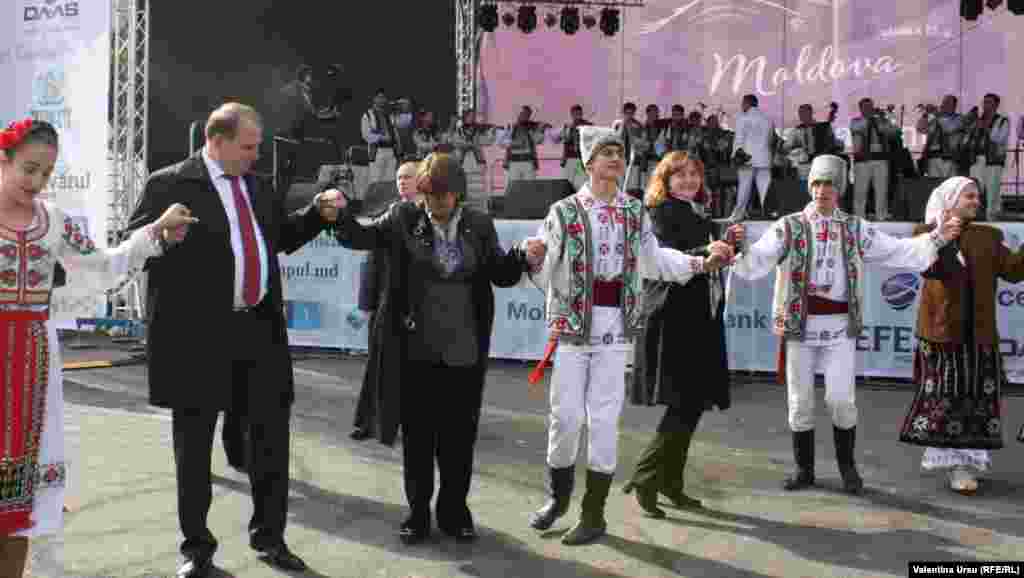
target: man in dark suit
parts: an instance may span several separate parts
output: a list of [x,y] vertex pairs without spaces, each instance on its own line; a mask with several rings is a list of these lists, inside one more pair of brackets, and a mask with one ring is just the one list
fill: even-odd
[[205,127],[205,147],[189,159],[151,174],[129,226],[130,231],[154,221],[172,202],[186,203],[200,221],[178,235],[183,241],[166,248],[163,255],[148,262],[147,317],[149,331],[147,343],[150,404],[171,409],[180,526],[185,539],[180,548],[187,561],[177,573],[182,578],[208,577],[217,543],[206,523],[211,501],[211,453],[218,412],[230,410],[243,414],[252,446],[249,467],[254,512],[249,525],[251,547],[265,555],[270,563],[287,570],[303,570],[306,564],[289,550],[284,540],[289,479],[290,410],[294,397],[293,373],[281,300],[281,277],[277,253],[294,251],[318,235],[337,211],[316,209],[317,202],[292,214],[285,214],[282,196],[248,171],[259,156],[263,122],[258,112],[247,106],[229,102],[212,113]]

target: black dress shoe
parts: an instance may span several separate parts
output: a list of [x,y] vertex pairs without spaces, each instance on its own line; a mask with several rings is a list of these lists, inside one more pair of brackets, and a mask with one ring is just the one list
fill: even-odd
[[361,441],[365,440],[369,438],[371,434],[368,429],[362,428],[355,428],[349,435],[350,438],[356,441]]
[[300,571],[308,569],[305,562],[289,550],[286,544],[282,543],[275,546],[266,548],[256,547],[257,551],[261,552],[265,560],[271,564],[281,569],[291,571]]
[[431,526],[431,519],[429,514],[412,514],[401,523],[399,530],[398,535],[403,544],[412,545],[420,543],[424,541],[430,536]]
[[475,529],[471,524],[467,526],[452,528],[441,528],[442,533],[454,538],[458,543],[469,543],[474,542],[478,539],[478,535]]
[[193,558],[186,561],[179,569],[176,574],[176,578],[208,578],[212,569],[212,558]]

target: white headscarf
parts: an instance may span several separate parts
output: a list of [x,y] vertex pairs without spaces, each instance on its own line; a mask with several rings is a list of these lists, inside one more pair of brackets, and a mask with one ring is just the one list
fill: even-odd
[[974,181],[970,178],[961,176],[955,176],[947,179],[932,191],[926,206],[925,217],[925,223],[939,226],[944,212],[953,209],[957,203],[964,189],[969,185],[973,185]]
[[[926,206],[925,217],[925,223],[930,224],[934,223],[936,227],[940,226],[944,214],[955,207],[964,189],[969,185],[975,184],[973,179],[961,176],[955,176],[949,178],[940,184],[931,194]],[[962,264],[966,264],[965,258],[958,248],[957,257]]]

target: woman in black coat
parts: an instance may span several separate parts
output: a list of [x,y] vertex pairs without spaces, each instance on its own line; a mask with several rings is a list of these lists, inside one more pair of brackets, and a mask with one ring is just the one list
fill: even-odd
[[[633,378],[629,380],[629,400],[636,405],[667,405],[655,437],[641,455],[634,474],[624,488],[626,493],[636,490],[636,499],[647,515],[661,518],[666,514],[656,505],[658,492],[665,496],[678,508],[698,508],[702,503],[684,493],[684,469],[693,434],[704,411],[716,407],[722,411],[730,407],[729,376],[723,318],[724,294],[721,272],[697,275],[684,285],[670,284],[663,305],[649,317],[645,335],[635,343]],[[704,168],[701,161],[682,152],[675,152],[666,156],[658,165],[651,179],[645,198],[657,238],[662,245],[694,255],[706,254],[706,246],[718,237],[715,223],[704,215]]]
[[400,526],[399,537],[408,544],[422,541],[430,535],[435,457],[440,471],[440,485],[435,511],[438,528],[460,541],[476,540],[476,532],[467,502],[494,315],[493,284],[504,288],[516,285],[527,268],[525,257],[517,249],[508,254],[500,247],[492,217],[461,205],[465,180],[458,165],[448,155],[434,153],[422,162],[416,184],[424,203],[395,203],[388,212],[367,226],[360,225],[349,212],[343,212],[335,233],[344,247],[360,250],[377,250],[388,262],[388,273],[373,324],[376,353],[370,360],[377,377],[377,436],[384,444],[392,444],[400,423],[402,432],[404,483],[411,514]]

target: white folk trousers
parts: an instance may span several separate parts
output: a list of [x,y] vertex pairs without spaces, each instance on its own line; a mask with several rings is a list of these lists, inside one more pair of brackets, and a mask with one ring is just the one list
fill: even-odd
[[786,371],[790,428],[795,432],[812,430],[815,424],[815,373],[820,370],[824,372],[826,389],[825,400],[831,414],[833,424],[841,429],[848,429],[856,425],[858,415],[855,401],[856,343],[853,338],[840,338],[824,344],[802,342],[794,340],[786,340]]

